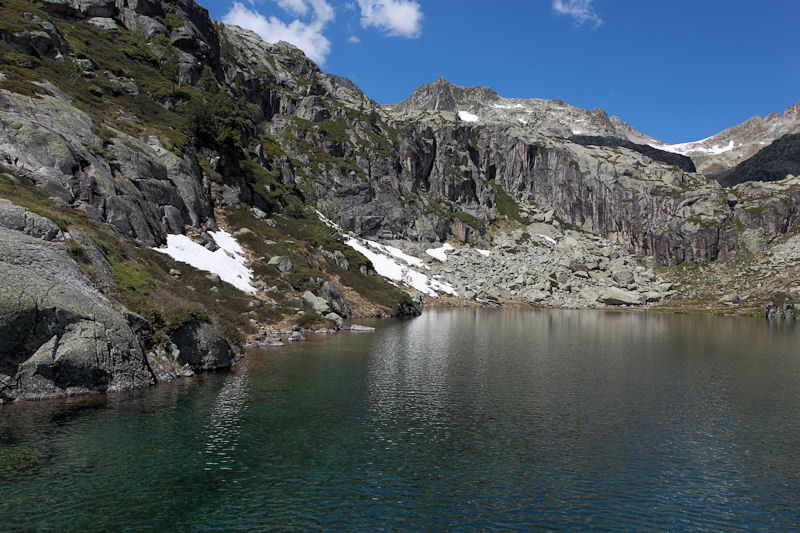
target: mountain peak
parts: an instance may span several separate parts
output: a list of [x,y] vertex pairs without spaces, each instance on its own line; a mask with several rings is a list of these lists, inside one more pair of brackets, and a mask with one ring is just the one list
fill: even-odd
[[456,85],[443,77],[439,77],[435,81],[422,85],[415,90],[409,98],[397,104],[393,108],[400,111],[417,110],[424,110],[433,111],[437,110],[448,111],[456,111],[458,107],[462,107],[478,103],[482,103],[499,100],[499,96],[491,87],[476,86],[467,88]]

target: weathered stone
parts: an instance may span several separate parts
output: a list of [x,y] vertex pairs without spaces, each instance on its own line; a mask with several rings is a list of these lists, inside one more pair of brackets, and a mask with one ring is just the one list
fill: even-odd
[[330,311],[330,307],[327,301],[323,298],[315,295],[309,291],[305,291],[302,295],[303,300],[309,304],[313,308],[314,312],[324,315]]
[[287,272],[291,270],[293,266],[291,261],[289,257],[285,256],[275,256],[270,258],[268,262],[269,265],[273,265],[281,272]]
[[179,360],[190,365],[195,372],[202,371],[216,370],[231,367],[233,356],[230,346],[215,327],[210,323],[193,320],[179,328],[170,338],[170,339],[180,351]]
[[116,390],[139,387],[153,383],[154,379],[145,362],[145,357],[138,340],[125,318],[106,299],[90,286],[62,244],[43,241],[16,231],[0,228],[0,360],[0,400],[54,397],[95,391]]
[[31,212],[24,208],[18,206],[5,199],[0,199],[0,226],[9,229],[19,231],[28,235],[48,241],[52,241],[61,235],[61,231],[59,227],[50,220],[46,218]]
[[597,299],[601,303],[609,305],[641,305],[645,302],[639,293],[622,289],[615,287],[609,287],[601,291]]

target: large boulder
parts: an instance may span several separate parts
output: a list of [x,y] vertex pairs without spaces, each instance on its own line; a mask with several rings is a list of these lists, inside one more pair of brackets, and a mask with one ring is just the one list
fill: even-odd
[[644,301],[643,297],[638,292],[630,291],[615,287],[610,287],[601,291],[597,299],[598,302],[608,305],[642,305]]
[[328,281],[324,281],[317,292],[318,296],[322,297],[327,303],[333,311],[342,317],[348,317],[351,313],[350,305],[341,293],[337,286]]
[[61,231],[55,223],[46,218],[31,212],[4,199],[0,199],[0,227],[17,231],[33,237],[48,241],[52,241],[61,235]]
[[179,351],[178,360],[189,365],[194,372],[218,370],[230,367],[234,358],[229,344],[212,323],[193,320],[178,329],[170,338]]
[[88,283],[63,243],[44,241],[21,232],[0,227],[0,353],[0,401],[54,397],[98,391],[122,390],[153,384],[154,378],[147,366],[142,348],[126,317]]

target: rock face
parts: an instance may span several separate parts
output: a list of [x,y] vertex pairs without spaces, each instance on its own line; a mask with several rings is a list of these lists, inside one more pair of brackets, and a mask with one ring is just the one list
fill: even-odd
[[93,131],[93,121],[87,114],[75,108],[66,96],[56,89],[52,94],[27,99],[0,89],[0,154],[10,166],[24,172],[49,194],[74,207],[83,209],[95,219],[109,223],[122,234],[149,246],[163,244],[167,233],[182,233],[184,225],[198,225],[212,217],[210,194],[193,154],[188,153],[182,158],[166,150],[155,137],[149,144],[118,131],[112,131],[113,139],[106,147],[106,155],[102,157],[90,149],[105,144]]
[[70,258],[63,244],[44,240],[4,227],[0,227],[0,343],[0,401],[52,397],[96,391],[122,390],[152,384],[154,379],[146,364],[143,351],[125,316],[84,280],[77,264]]
[[800,134],[787,134],[759,151],[754,155],[734,167],[711,175],[715,179],[723,186],[730,187],[748,181],[779,181],[790,175],[796,176],[800,175]]

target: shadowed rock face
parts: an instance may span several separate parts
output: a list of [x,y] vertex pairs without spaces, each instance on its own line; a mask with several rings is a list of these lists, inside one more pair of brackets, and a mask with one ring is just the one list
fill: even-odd
[[730,169],[715,173],[710,175],[726,188],[748,181],[776,181],[784,179],[789,175],[800,176],[800,134],[788,134],[773,142],[749,158]]
[[623,147],[640,153],[648,157],[652,160],[676,166],[685,172],[696,172],[695,166],[691,159],[682,155],[657,149],[649,145],[641,144],[637,144],[627,140],[616,137],[600,136],[591,136],[582,135],[569,137],[569,141],[586,146],[594,146]]

